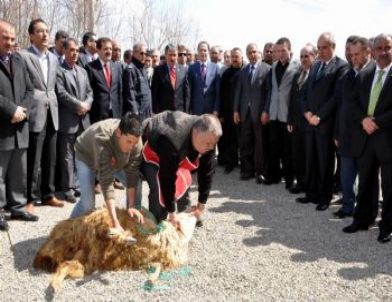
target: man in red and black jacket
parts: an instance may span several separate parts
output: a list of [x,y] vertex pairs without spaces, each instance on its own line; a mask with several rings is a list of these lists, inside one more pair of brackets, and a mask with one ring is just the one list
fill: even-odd
[[203,212],[211,187],[215,163],[215,147],[222,133],[222,129],[219,121],[214,115],[206,114],[199,116],[194,116],[181,112],[166,111],[146,120],[144,124],[144,133],[146,141],[143,150],[143,159],[141,170],[150,187],[149,202],[149,208],[159,222],[167,218],[175,227],[180,227],[176,214],[176,203],[178,211],[185,210],[189,203],[188,190],[192,183],[191,171],[197,169],[198,175],[198,187],[199,195],[195,215],[200,216]]

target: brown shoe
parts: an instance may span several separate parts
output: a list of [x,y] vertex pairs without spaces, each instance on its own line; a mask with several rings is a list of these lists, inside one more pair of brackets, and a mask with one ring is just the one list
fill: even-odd
[[25,207],[27,213],[32,214],[34,214],[35,211],[34,202],[28,202]]
[[94,191],[95,189],[95,194],[102,194],[102,189],[99,183],[98,182],[95,186]]
[[116,180],[114,180],[113,183],[114,188],[120,190],[124,190],[124,187],[120,181]]
[[43,206],[44,205],[47,205],[55,207],[63,207],[64,205],[64,201],[60,200],[55,197],[52,197],[44,201],[42,201]]

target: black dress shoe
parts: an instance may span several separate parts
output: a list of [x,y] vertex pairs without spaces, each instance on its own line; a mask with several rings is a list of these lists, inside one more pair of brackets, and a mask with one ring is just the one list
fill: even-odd
[[196,227],[202,227],[203,225],[203,220],[202,219],[198,219],[196,222]]
[[251,179],[252,177],[253,179],[253,175],[251,174],[245,173],[241,173],[240,180],[246,181]]
[[310,203],[313,201],[309,198],[305,197],[299,197],[294,200],[298,203],[300,203],[305,204]]
[[343,211],[341,209],[333,213],[333,216],[340,219],[343,219],[347,217],[352,217],[353,215],[352,211],[351,213],[347,213]]
[[345,233],[353,233],[357,232],[361,230],[368,230],[369,226],[370,225],[362,223],[356,222],[355,221],[350,225],[345,227],[341,230]]
[[4,213],[0,212],[0,230],[3,231],[7,231],[9,230],[9,226],[5,218]]
[[225,173],[226,175],[230,173],[234,170],[234,167],[227,167],[229,166],[225,167],[224,171],[224,175]]
[[260,174],[256,176],[256,183],[259,184],[264,184],[266,182],[266,178],[262,175]]
[[290,193],[294,194],[298,194],[304,192],[304,187],[300,185],[296,184],[292,186],[288,189]]
[[39,219],[39,217],[35,215],[31,214],[27,212],[15,212],[11,213],[11,219],[27,221],[38,221]]
[[76,197],[80,197],[81,195],[81,194],[80,190],[76,189],[74,189],[74,196]]
[[318,204],[316,207],[316,211],[324,211],[328,209],[329,208],[329,204]]
[[382,243],[386,243],[390,241],[391,241],[391,230],[389,229],[384,229],[380,228],[379,233],[378,239],[377,237],[378,242]]
[[290,190],[290,189],[293,185],[293,182],[291,181],[286,181],[285,185],[285,189]]
[[70,203],[76,203],[76,201],[77,201],[75,196],[70,194],[66,194],[65,196],[65,200]]

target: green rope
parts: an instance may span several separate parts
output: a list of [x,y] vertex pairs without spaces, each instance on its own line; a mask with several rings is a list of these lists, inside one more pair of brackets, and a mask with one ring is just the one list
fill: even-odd
[[147,209],[143,207],[141,208],[142,212],[144,212],[145,217],[153,221],[156,225],[156,229],[152,230],[150,229],[146,229],[141,225],[143,224],[137,224],[136,227],[137,230],[140,234],[145,235],[152,235],[163,232],[164,228],[164,226],[162,222],[161,221],[158,225],[157,222],[157,221],[154,215]]
[[[150,292],[164,291],[169,290],[174,284],[175,278],[180,277],[184,277],[189,275],[192,273],[192,269],[188,266],[184,266],[179,269],[174,271],[166,272],[161,272],[158,280],[163,281],[170,284],[156,285],[158,284],[151,284],[147,279],[142,286],[143,289]],[[156,268],[154,267],[150,267],[147,271],[148,278],[149,276],[155,272]]]

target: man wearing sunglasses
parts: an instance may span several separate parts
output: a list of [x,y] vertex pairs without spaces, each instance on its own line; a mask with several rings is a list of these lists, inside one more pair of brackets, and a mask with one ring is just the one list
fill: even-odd
[[133,47],[133,53],[132,60],[128,67],[124,72],[123,79],[123,91],[124,113],[129,112],[135,113],[143,120],[151,116],[151,92],[146,71],[144,67],[145,65],[147,53],[147,46],[143,43],[136,43]]

